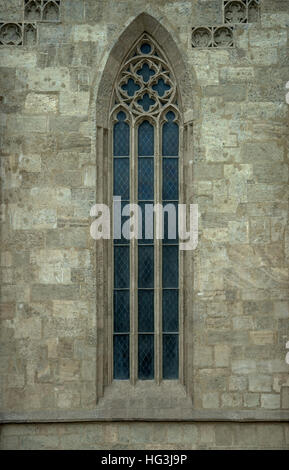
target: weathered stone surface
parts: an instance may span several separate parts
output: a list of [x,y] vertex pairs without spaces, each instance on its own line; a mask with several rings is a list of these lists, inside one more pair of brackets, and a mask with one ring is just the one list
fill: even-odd
[[[163,423],[90,423],[2,426],[1,447],[6,449],[101,448],[289,448],[288,424],[266,424],[267,419],[278,420],[289,408],[288,365],[285,361],[289,311],[288,279],[289,243],[288,218],[288,107],[286,100],[289,61],[288,48],[289,5],[287,0],[262,0],[260,22],[235,26],[235,47],[192,48],[190,34],[193,26],[215,26],[223,23],[222,1],[146,0],[61,0],[61,23],[39,22],[37,45],[1,47],[0,51],[1,215],[1,370],[0,409],[6,413],[45,413],[48,420],[53,412],[84,413],[104,406],[102,400],[110,402],[102,419],[115,418],[120,409],[128,416],[133,408],[142,420],[147,412],[160,414]],[[111,298],[112,270],[109,244],[97,244],[90,236],[90,209],[96,203],[106,201],[111,195],[111,125],[108,118],[112,87],[122,58],[142,30],[149,31],[163,47],[174,71],[181,91],[178,102],[185,110],[185,136],[181,185],[183,202],[199,204],[199,237],[197,250],[184,254],[184,271],[180,273],[180,286],[184,295],[184,317],[189,326],[184,350],[186,397],[171,383],[171,392],[152,401],[147,391],[134,395],[135,386],[111,399],[108,372],[111,356],[112,307],[105,302]],[[168,412],[176,419],[188,418],[182,400],[190,402],[188,412],[204,412],[207,419],[243,419],[245,413],[253,420],[262,417],[263,423],[167,423]],[[23,0],[0,1],[0,22],[23,22]],[[156,389],[162,391],[163,381]]]

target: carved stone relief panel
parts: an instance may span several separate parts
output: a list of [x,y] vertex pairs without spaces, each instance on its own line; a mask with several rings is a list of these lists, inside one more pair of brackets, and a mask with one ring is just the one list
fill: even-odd
[[10,45],[14,45],[18,46],[23,44],[23,27],[21,23],[0,23],[0,44],[6,46]]
[[37,42],[37,27],[35,23],[0,23],[0,45],[5,46],[34,46]]
[[224,0],[223,7],[224,23],[229,23],[233,24],[253,22],[258,22],[260,15],[260,6],[261,0]]
[[41,21],[56,22],[60,21],[60,0],[24,0],[24,19],[32,21]]
[[33,46],[37,44],[38,35],[37,24],[39,22],[60,22],[60,14],[61,0],[23,0],[23,7],[19,13],[19,18],[21,18],[19,22],[11,22],[5,21],[5,18],[0,20],[0,46]]
[[225,48],[234,46],[234,30],[233,26],[223,25],[218,26],[207,27],[199,27],[193,28],[192,33],[192,48],[214,48],[221,47]]

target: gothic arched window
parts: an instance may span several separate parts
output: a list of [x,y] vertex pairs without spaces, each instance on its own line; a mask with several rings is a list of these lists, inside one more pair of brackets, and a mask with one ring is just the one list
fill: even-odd
[[[180,319],[179,272],[179,251],[177,230],[173,234],[168,231],[170,216],[177,218],[177,208],[179,200],[179,164],[180,100],[173,72],[164,54],[152,38],[147,34],[143,34],[126,57],[119,71],[113,93],[110,112],[112,135],[113,182],[113,197],[121,197],[122,225],[129,218],[131,206],[125,209],[126,204],[138,204],[141,209],[138,237],[129,239],[124,236],[114,237],[113,252],[113,379],[130,379],[133,383],[137,380],[154,380],[158,383],[163,379],[178,379],[180,370],[179,337]],[[155,204],[162,204],[164,208],[164,238],[161,240],[156,237],[156,218],[151,227],[147,227],[148,215]]]

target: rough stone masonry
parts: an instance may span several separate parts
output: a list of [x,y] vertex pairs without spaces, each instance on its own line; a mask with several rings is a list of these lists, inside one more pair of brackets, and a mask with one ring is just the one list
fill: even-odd
[[[1,268],[1,386],[1,449],[125,449],[148,448],[186,449],[289,448],[289,366],[285,360],[289,338],[288,109],[286,84],[289,80],[289,2],[285,0],[236,1],[210,0],[77,0],[46,1],[0,0]],[[117,47],[128,50],[132,44],[119,39],[128,27],[132,38],[149,28],[159,44],[167,37],[167,55],[172,42],[185,65],[188,78],[178,77],[187,94],[183,99],[193,103],[184,115],[191,127],[185,186],[186,203],[199,204],[199,247],[188,255],[185,274],[187,302],[186,316],[189,320],[191,344],[184,358],[192,385],[184,392],[182,387],[158,388],[151,408],[149,403],[150,393],[132,386],[109,384],[101,367],[109,356],[109,347],[97,340],[108,325],[99,321],[100,289],[108,296],[106,279],[99,274],[104,262],[103,254],[90,235],[90,208],[98,201],[100,172],[103,164],[96,146],[97,126],[107,127],[103,117],[107,112],[99,89],[107,61],[118,67],[120,55],[111,53]],[[129,422],[118,410],[134,410]],[[171,66],[178,70],[177,56]]]

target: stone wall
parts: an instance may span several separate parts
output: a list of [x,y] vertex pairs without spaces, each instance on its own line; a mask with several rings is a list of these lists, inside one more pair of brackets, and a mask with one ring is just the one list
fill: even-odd
[[170,449],[203,450],[268,449],[289,449],[289,429],[287,424],[243,423],[233,423],[229,425],[225,423],[145,423],[78,423],[27,425],[20,424],[16,425],[8,424],[2,426],[0,449],[47,450],[57,449],[62,450],[76,449],[95,450],[115,450]]
[[[194,253],[189,254],[193,267],[187,274],[193,299],[186,314],[192,319],[193,350],[190,355],[193,383],[192,397],[194,410],[207,412],[209,422],[217,411],[234,419],[236,412],[269,413],[274,422],[289,415],[289,366],[285,361],[289,322],[288,268],[289,252],[288,207],[288,106],[285,101],[286,83],[289,79],[289,50],[288,46],[289,6],[287,0],[262,0],[258,21],[226,24],[233,32],[228,46],[226,30],[219,31],[214,47],[206,47],[203,31],[198,31],[192,47],[192,28],[208,27],[212,34],[224,21],[222,0],[165,1],[161,0],[62,0],[59,17],[50,16],[39,23],[24,15],[22,0],[0,0],[0,35],[1,185],[1,407],[4,421],[12,421],[17,413],[29,419],[30,413],[76,412],[95,410],[97,390],[96,269],[102,258],[96,260],[96,246],[90,235],[90,209],[96,201],[97,156],[95,152],[96,121],[94,100],[109,53],[126,27],[144,12],[156,19],[170,34],[197,85],[191,89],[194,103],[192,150],[187,182],[188,202],[199,204],[199,245]],[[188,446],[229,447],[285,447],[285,424],[122,424],[3,425],[2,446],[68,448],[78,442],[83,446],[150,446],[151,426],[159,446],[181,446],[174,437],[176,428],[187,437]],[[83,442],[77,437],[84,430]]]

